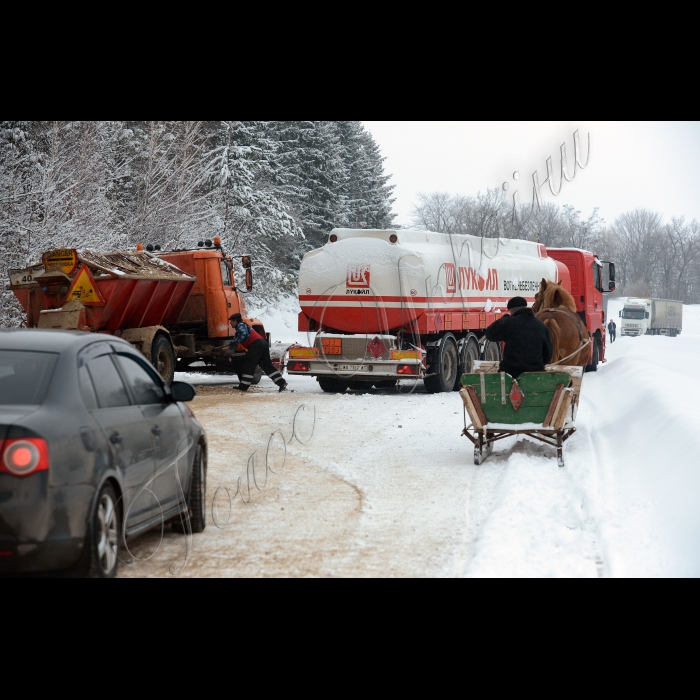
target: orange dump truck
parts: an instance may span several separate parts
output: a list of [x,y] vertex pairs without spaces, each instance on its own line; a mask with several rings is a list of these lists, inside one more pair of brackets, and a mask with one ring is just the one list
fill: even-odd
[[[45,253],[40,263],[21,270],[9,270],[10,289],[15,293],[27,315],[27,327],[87,331],[114,335],[129,341],[149,359],[167,382],[171,382],[176,371],[185,371],[194,363],[203,363],[205,368],[237,375],[244,350],[226,358],[222,353],[234,331],[228,321],[229,316],[237,312],[263,336],[267,335],[261,321],[249,318],[242,292],[236,289],[231,258],[223,252],[219,241],[202,243],[198,249],[157,252],[144,251],[103,253],[89,250],[61,249]],[[251,291],[253,283],[250,257],[241,259],[246,272],[246,288]]]

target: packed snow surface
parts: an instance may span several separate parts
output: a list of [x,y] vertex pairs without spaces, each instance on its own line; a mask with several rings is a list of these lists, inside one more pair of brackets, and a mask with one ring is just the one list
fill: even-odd
[[[235,493],[237,477],[246,475],[246,459],[253,450],[264,456],[270,433],[280,428],[288,437],[294,412],[303,404],[316,407],[316,428],[309,444],[290,443],[286,471],[271,476],[268,488],[254,492],[249,506],[234,502],[232,527],[221,530],[209,523],[206,532],[194,538],[191,559],[181,575],[268,576],[431,576],[663,577],[700,575],[700,403],[700,381],[695,366],[700,353],[700,307],[684,307],[684,332],[677,338],[656,337],[620,338],[608,348],[608,360],[597,372],[584,375],[577,433],[565,444],[565,468],[558,468],[554,449],[525,437],[503,440],[481,467],[473,464],[471,443],[460,435],[463,425],[462,403],[457,393],[428,395],[422,386],[341,395],[323,394],[313,378],[288,377],[294,392],[279,395],[266,377],[251,395],[202,395],[193,406],[212,443],[208,480],[209,510],[218,486],[227,486]],[[305,335],[296,333],[296,309],[292,301],[275,309],[257,310],[277,340],[306,342]],[[182,546],[176,535],[168,535],[157,557],[123,573],[127,575],[168,575],[167,566]],[[624,300],[610,301],[609,315],[616,320]],[[201,385],[205,374],[177,376]],[[146,538],[142,547],[156,546]]]

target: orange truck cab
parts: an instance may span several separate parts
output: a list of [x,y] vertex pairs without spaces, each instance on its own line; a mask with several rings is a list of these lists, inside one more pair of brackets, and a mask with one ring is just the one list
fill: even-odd
[[[245,350],[239,346],[240,351],[228,358],[221,353],[229,347],[228,339],[236,334],[228,319],[233,313],[240,313],[245,322],[270,341],[263,324],[259,319],[249,317],[243,293],[236,285],[231,257],[223,252],[219,240],[202,242],[197,249],[156,252],[155,255],[197,279],[176,323],[169,328],[173,341],[177,363],[177,371],[184,371],[194,363],[202,362],[217,371],[236,373],[241,360],[245,355]],[[246,291],[252,290],[253,283],[250,257],[246,256],[241,259],[246,273]]]

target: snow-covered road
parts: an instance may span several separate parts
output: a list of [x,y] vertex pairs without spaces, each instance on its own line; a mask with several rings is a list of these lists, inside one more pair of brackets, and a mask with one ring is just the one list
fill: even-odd
[[[679,338],[649,337],[620,339],[609,348],[609,360],[597,373],[585,375],[577,432],[566,445],[566,468],[558,469],[554,449],[527,439],[504,440],[482,466],[473,466],[471,443],[460,435],[464,422],[459,394],[427,395],[421,386],[409,395],[390,390],[361,394],[325,395],[311,378],[290,378],[294,393],[279,395],[267,378],[248,396],[223,387],[204,389],[192,407],[207,431],[211,446],[208,483],[208,528],[194,539],[186,557],[183,538],[167,532],[154,558],[121,570],[126,576],[164,576],[186,564],[181,576],[700,576],[700,431],[698,427],[700,383],[692,366],[700,351],[700,308],[685,307],[684,333]],[[267,486],[260,491],[252,484],[250,504],[234,499],[228,526],[220,529],[212,521],[212,501],[218,489],[214,513],[220,526],[227,522],[229,501],[241,476],[247,501],[246,470],[249,454],[258,451],[258,485],[264,480],[266,451],[271,432],[279,430],[290,440],[295,413],[302,404],[316,411],[315,431],[309,443],[290,442],[284,471],[268,475]],[[133,552],[142,559],[159,547],[160,533],[152,533],[134,542]],[[306,441],[313,422],[313,410],[302,410],[297,419],[298,434]],[[281,465],[281,439],[277,435],[270,450],[270,465]],[[610,313],[616,318],[620,302],[611,302]],[[213,379],[189,376],[196,383]]]

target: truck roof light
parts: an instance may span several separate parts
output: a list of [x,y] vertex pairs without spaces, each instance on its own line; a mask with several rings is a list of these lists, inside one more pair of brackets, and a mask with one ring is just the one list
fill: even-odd
[[152,252],[154,251],[154,247],[152,244],[148,244],[146,247],[146,249],[148,252]]
[[332,242],[337,242],[338,238],[336,234],[332,234],[329,239],[331,243]]
[[197,245],[198,245],[199,249],[200,248],[204,247],[204,241],[199,241]]
[[215,237],[214,239],[214,243],[215,247],[220,247],[221,245],[221,238],[219,237]]
[[144,244],[138,243],[136,247],[136,250],[139,251],[143,251],[144,248],[143,245]]
[[209,248],[212,247],[212,242],[210,239],[206,239],[204,243],[205,243],[205,246]]

